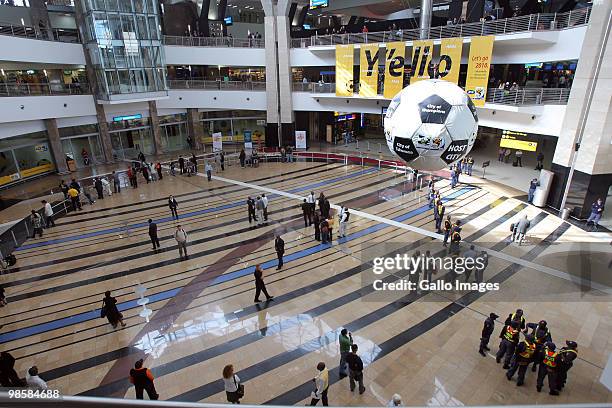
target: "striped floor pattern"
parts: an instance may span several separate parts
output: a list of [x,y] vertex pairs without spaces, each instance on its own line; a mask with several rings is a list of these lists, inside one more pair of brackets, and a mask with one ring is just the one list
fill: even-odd
[[[17,251],[18,267],[1,277],[10,304],[0,310],[0,345],[16,357],[19,374],[35,363],[50,386],[63,394],[134,398],[134,391],[127,379],[129,369],[139,357],[152,369],[161,400],[226,402],[220,375],[224,364],[232,363],[246,386],[245,403],[260,404],[302,405],[309,401],[316,364],[323,360],[330,370],[330,404],[335,405],[382,405],[399,392],[407,405],[431,405],[611,402],[610,394],[598,380],[610,352],[609,292],[583,289],[568,279],[491,257],[484,280],[501,284],[499,292],[471,292],[449,296],[433,293],[409,293],[399,299],[371,298],[372,288],[363,284],[362,274],[372,270],[372,257],[385,255],[398,248],[410,253],[430,249],[435,255],[443,249],[438,240],[370,218],[352,216],[347,237],[324,246],[313,239],[313,228],[304,228],[298,197],[323,191],[333,204],[341,204],[393,222],[433,230],[432,215],[424,194],[394,170],[323,163],[268,163],[254,170],[231,167],[210,183],[203,177],[170,177],[113,195],[58,220],[56,228],[46,230],[42,238],[30,239]],[[572,273],[548,261],[558,245],[582,239],[585,234],[554,216],[512,198],[464,183],[452,190],[447,180],[435,179],[449,215],[464,221],[463,239],[520,259]],[[534,375],[529,373],[524,388],[509,382],[491,355],[483,359],[477,352],[482,321],[491,311],[504,316],[522,306],[529,322],[547,319],[557,346],[572,338],[579,343],[580,358],[572,369],[567,389],[558,397],[536,392]],[[352,331],[365,364],[365,394],[350,393],[347,379],[338,379],[338,331],[344,327]],[[262,194],[262,189],[283,192],[269,195],[269,223],[254,229],[247,220],[246,197]],[[104,291],[112,290],[128,327],[115,330],[99,314]],[[527,243],[520,247],[509,242],[509,225],[525,213],[533,220]],[[254,304],[253,265],[262,264],[268,289],[276,297],[272,302]],[[189,260],[181,260],[172,233],[179,222],[189,234]],[[149,323],[139,316],[135,287],[145,285],[153,314]],[[157,222],[162,249],[153,253],[145,225],[149,217]],[[285,238],[285,266],[277,271],[273,240],[277,232]],[[171,193],[179,200],[179,221],[172,220],[166,202]],[[497,337],[492,337],[492,354],[497,350]]]

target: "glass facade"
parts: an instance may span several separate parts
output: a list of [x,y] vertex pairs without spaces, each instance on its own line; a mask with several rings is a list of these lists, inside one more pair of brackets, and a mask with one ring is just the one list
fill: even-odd
[[183,149],[188,147],[187,138],[188,138],[187,119],[186,114],[177,114],[175,115],[160,116],[159,118],[161,133],[162,150],[167,151],[174,151]]
[[114,160],[125,159],[135,159],[141,151],[146,155],[153,154],[155,151],[153,136],[148,118],[134,120],[127,120],[109,123],[109,131],[111,140],[112,150]]
[[0,186],[37,175],[54,171],[55,167],[46,132],[37,132],[29,134],[13,137],[0,140]]
[[157,0],[82,0],[84,5],[86,26],[86,43],[95,69],[99,92],[98,99],[113,100],[113,95],[167,92],[164,56],[161,37]]
[[201,144],[208,145],[212,145],[212,134],[218,132],[222,133],[224,145],[234,145],[239,146],[244,143],[244,135],[245,131],[251,131],[252,140],[254,144],[264,144],[265,140],[266,115],[260,111],[237,110],[235,111],[212,111],[200,113],[200,120],[203,125],[203,134],[198,141]]

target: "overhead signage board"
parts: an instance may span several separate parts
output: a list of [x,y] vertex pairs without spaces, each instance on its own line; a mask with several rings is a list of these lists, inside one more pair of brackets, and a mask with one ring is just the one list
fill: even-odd
[[506,130],[502,130],[502,136],[500,142],[500,147],[526,151],[536,151],[538,142],[531,140],[532,136],[528,133]]
[[142,114],[135,114],[131,115],[127,115],[117,116],[113,117],[113,121],[116,122],[126,121],[131,120],[142,119]]

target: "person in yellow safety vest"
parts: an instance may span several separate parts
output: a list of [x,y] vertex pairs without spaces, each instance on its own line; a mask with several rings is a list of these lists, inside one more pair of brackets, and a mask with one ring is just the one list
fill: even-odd
[[505,325],[509,325],[511,321],[518,321],[520,330],[525,330],[526,328],[526,323],[523,311],[522,309],[517,309],[515,313],[509,314],[509,315],[505,322]]
[[509,325],[505,326],[501,336],[501,340],[500,344],[499,349],[496,355],[496,362],[499,364],[504,356],[505,356],[503,368],[508,370],[510,367],[510,360],[514,353],[517,344],[519,340],[519,325],[517,321],[512,321]]
[[548,382],[551,395],[555,395],[557,385],[558,372],[557,367],[558,354],[556,351],[556,346],[553,342],[548,342],[544,345],[542,357],[537,376],[536,388],[538,392],[541,392],[545,378],[548,376]]
[[534,341],[533,335],[529,334],[525,336],[525,340],[516,346],[515,351],[515,357],[512,365],[506,374],[507,379],[510,381],[517,370],[518,370],[517,382],[517,386],[522,386],[524,383],[525,376],[527,369],[533,358],[536,350],[536,345]]
[[443,246],[446,247],[447,245],[448,240],[450,236],[452,226],[451,217],[450,215],[447,215],[446,219],[444,222],[444,237]]
[[542,356],[544,344],[548,342],[552,342],[552,338],[549,330],[547,326],[547,322],[544,320],[542,320],[537,323],[527,323],[525,330],[532,329],[531,333],[534,337],[534,341],[536,345],[536,354],[533,360],[532,372],[536,372],[538,363],[539,365],[542,361]]
[[567,380],[567,373],[573,365],[573,361],[577,358],[577,343],[573,341],[566,341],[567,347],[563,347],[559,350],[558,371],[558,375],[557,390],[560,391],[563,389]]

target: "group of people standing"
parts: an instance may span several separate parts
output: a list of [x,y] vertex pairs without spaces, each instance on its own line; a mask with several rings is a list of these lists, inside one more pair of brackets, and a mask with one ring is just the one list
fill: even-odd
[[[503,368],[506,372],[506,378],[510,381],[518,371],[517,386],[523,386],[529,365],[532,364],[532,372],[537,372],[536,387],[537,391],[541,392],[546,377],[548,377],[549,395],[558,395],[565,385],[567,380],[567,374],[578,354],[576,341],[567,340],[565,346],[559,349],[553,342],[551,333],[544,319],[536,323],[527,323],[522,309],[517,309],[516,313],[511,313],[506,319],[502,330],[499,336],[501,340],[498,351],[495,357],[498,364],[503,361]],[[494,313],[490,313],[489,317],[485,320],[480,341],[479,352],[482,356],[486,356],[485,351],[489,351],[488,343],[494,330],[495,321],[499,316]],[[523,341],[519,340],[522,332],[524,337]]]
[[459,181],[459,176],[463,173],[469,176],[472,176],[473,167],[474,161],[473,157],[469,156],[459,161],[453,166],[451,168],[451,175],[450,173],[451,181],[451,188],[455,188]]
[[[334,239],[332,234],[335,223],[334,218],[331,213],[331,205],[325,195],[321,192],[318,198],[315,198],[315,194],[312,190],[309,195],[303,199],[301,206],[305,227],[314,226],[314,230],[315,240],[320,241],[325,244],[330,242]],[[351,214],[348,207],[341,205],[338,215],[338,221],[339,225],[338,238],[342,238],[346,237],[348,224]]]
[[251,230],[252,229],[268,223],[268,207],[269,203],[268,199],[265,194],[260,195],[262,196],[257,196],[255,200],[250,196],[248,196],[247,200],[248,218]]

